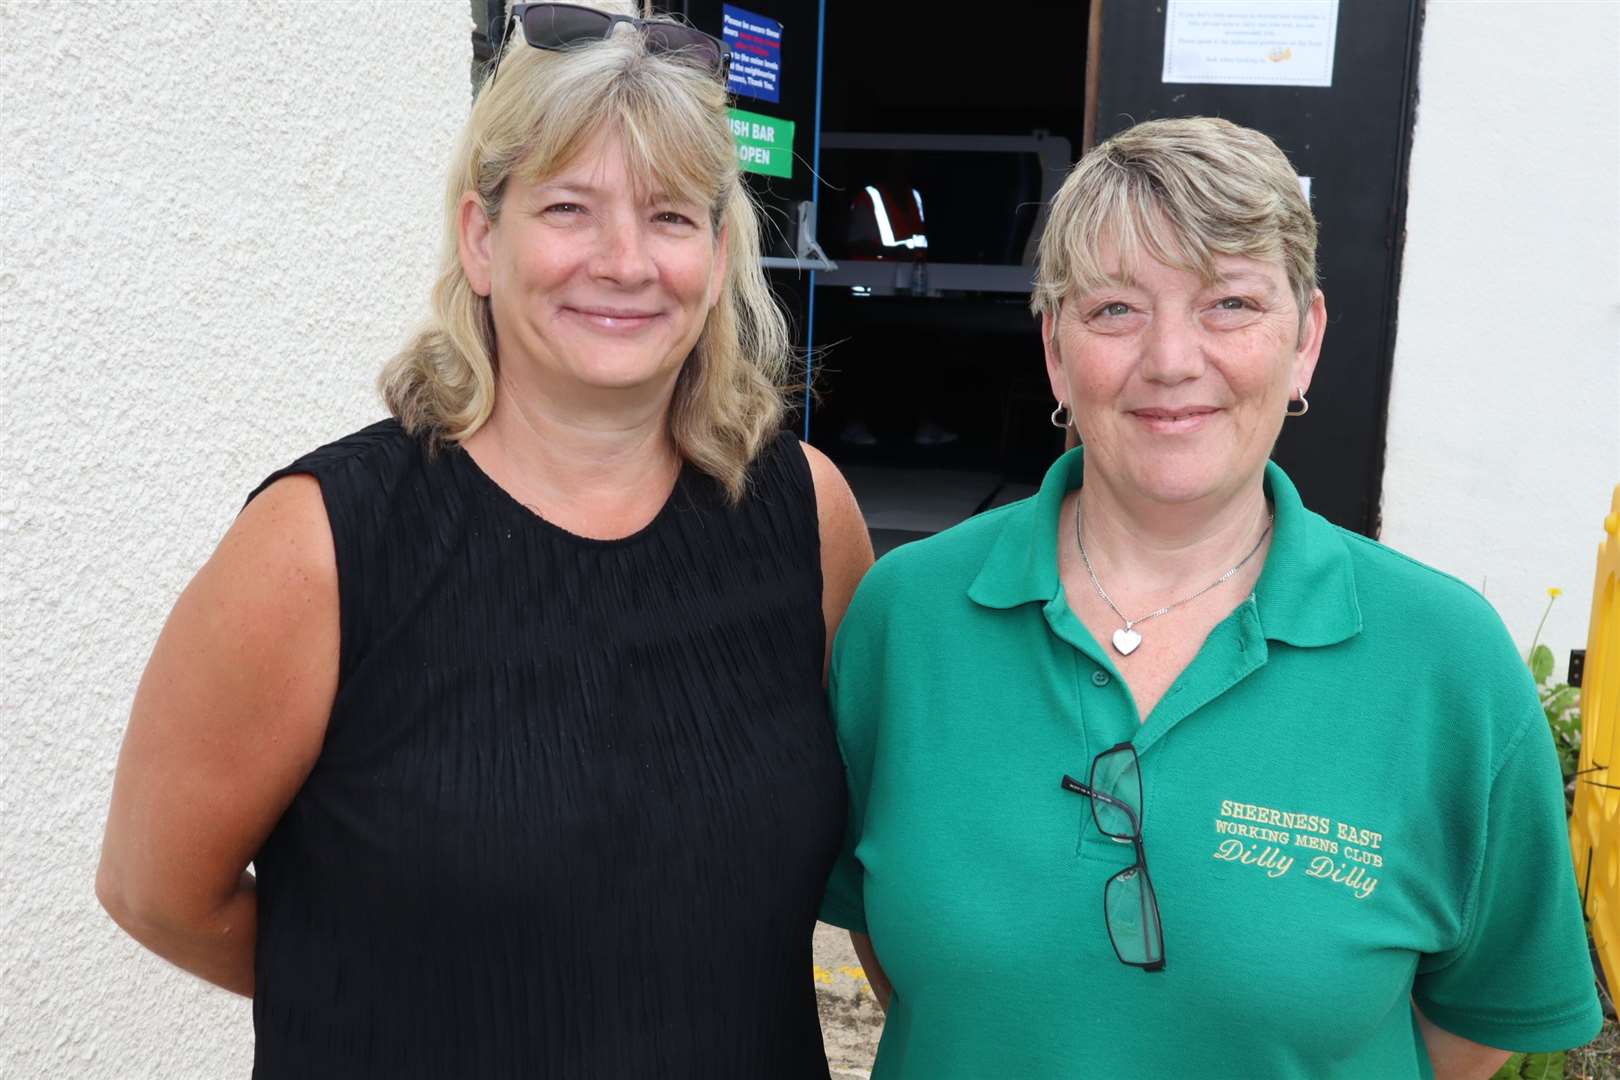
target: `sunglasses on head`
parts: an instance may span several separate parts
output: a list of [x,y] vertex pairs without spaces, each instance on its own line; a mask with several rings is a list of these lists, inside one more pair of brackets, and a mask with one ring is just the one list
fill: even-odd
[[615,14],[577,5],[558,3],[517,3],[512,6],[497,49],[489,80],[493,84],[513,20],[518,23],[529,46],[550,51],[560,51],[608,39],[617,24],[625,23],[644,34],[648,52],[678,54],[724,78],[729,64],[730,48],[724,42],[706,33],[680,23]]

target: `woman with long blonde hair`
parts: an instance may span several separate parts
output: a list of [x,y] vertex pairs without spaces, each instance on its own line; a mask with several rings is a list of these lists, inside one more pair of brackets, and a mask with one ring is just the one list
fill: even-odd
[[393,417],[317,450],[265,480],[174,608],[137,695],[118,770],[97,888],[104,905],[142,944],[201,977],[254,999],[256,1077],[827,1076],[810,976],[810,936],[822,887],[844,831],[844,781],[822,691],[827,642],[871,553],[855,502],[833,466],[780,429],[788,334],[759,267],[756,213],[740,181],[727,125],[723,45],[680,23],[570,5],[516,4],[512,40],[472,111],[449,173],[442,263],[430,324],[385,368],[380,385]]

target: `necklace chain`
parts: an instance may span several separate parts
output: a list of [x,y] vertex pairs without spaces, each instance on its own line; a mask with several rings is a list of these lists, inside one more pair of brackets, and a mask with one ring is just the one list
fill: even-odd
[[1272,528],[1274,516],[1268,512],[1266,527],[1254,545],[1238,562],[1212,582],[1189,595],[1133,620],[1127,617],[1108,595],[1098,577],[1085,550],[1081,528],[1081,502],[1077,494],[1075,509],[1075,529],[1079,555],[1097,594],[1124,624],[1123,633],[1134,636],[1135,642],[1126,647],[1121,646],[1119,632],[1116,632],[1115,648],[1128,655],[1139,642],[1141,634],[1133,629],[1138,625],[1159,617],[1198,598],[1229,580],[1260,550]]

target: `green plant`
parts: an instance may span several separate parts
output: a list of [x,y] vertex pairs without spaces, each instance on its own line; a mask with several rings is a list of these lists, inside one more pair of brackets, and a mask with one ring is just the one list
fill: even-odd
[[1527,659],[1558,754],[1565,786],[1566,812],[1573,808],[1574,780],[1580,756],[1582,728],[1579,708],[1580,690],[1563,682],[1551,682],[1556,659],[1551,649],[1540,641],[1540,635],[1553,605],[1562,594],[1561,588],[1548,588],[1548,603],[1538,624]]
[[1492,1076],[1491,1080],[1564,1080],[1566,1053],[1559,1051],[1554,1053],[1515,1054]]

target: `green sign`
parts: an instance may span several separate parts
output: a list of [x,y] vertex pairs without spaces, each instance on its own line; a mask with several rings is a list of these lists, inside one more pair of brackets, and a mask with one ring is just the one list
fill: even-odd
[[742,170],[789,179],[792,175],[794,122],[732,108],[729,112],[731,128]]

